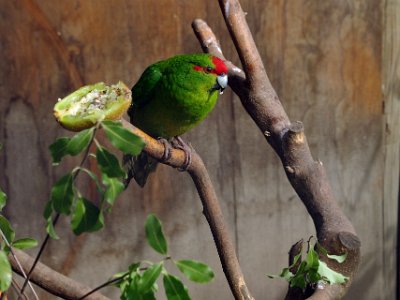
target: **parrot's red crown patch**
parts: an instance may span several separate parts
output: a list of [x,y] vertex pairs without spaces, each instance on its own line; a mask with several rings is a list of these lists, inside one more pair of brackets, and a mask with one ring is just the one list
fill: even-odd
[[217,75],[226,74],[228,73],[228,69],[224,62],[224,61],[217,57],[213,57],[212,60],[212,61],[215,66],[215,72]]
[[218,76],[222,74],[226,74],[228,73],[228,69],[224,62],[224,61],[217,57],[213,56],[212,57],[212,63],[213,63],[215,67],[213,69],[209,67],[205,67],[197,66],[199,65],[194,66],[194,70],[203,72],[208,73],[214,74]]

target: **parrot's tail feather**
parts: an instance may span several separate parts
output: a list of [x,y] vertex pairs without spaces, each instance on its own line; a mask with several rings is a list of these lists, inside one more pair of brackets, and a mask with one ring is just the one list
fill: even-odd
[[129,184],[133,177],[137,183],[143,188],[146,183],[147,179],[151,172],[155,172],[158,162],[157,160],[151,157],[144,152],[141,152],[138,156],[124,155],[123,159],[123,163],[124,167],[127,172],[127,177],[124,182],[126,189]]

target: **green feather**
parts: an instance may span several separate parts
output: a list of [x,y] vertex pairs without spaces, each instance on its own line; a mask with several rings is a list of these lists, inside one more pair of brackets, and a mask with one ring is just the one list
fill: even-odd
[[[163,61],[158,62],[148,67],[143,73],[139,80],[132,89],[132,103],[128,112],[131,123],[150,135],[156,138],[160,137],[168,139],[181,135],[191,129],[204,119],[216,104],[219,92],[213,88],[216,83],[217,75],[215,74],[195,70],[195,66],[199,66],[203,68],[211,67],[215,67],[212,61],[212,56],[205,54],[193,54],[191,55],[178,55]],[[139,173],[137,165],[136,167],[137,171],[133,172],[133,176],[140,173],[141,178],[134,178],[143,183],[143,167]],[[149,168],[150,172],[156,168]],[[148,173],[144,175],[147,179]]]

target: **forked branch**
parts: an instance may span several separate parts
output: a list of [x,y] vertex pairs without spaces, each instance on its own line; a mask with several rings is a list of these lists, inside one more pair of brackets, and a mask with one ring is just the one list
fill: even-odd
[[[280,157],[289,181],[306,207],[314,222],[319,242],[331,253],[341,254],[347,251],[348,255],[346,261],[342,264],[327,262],[334,269],[350,277],[346,285],[337,285],[327,286],[322,290],[315,292],[311,299],[334,299],[342,296],[350,285],[358,266],[360,255],[360,242],[351,223],[339,207],[332,191],[322,163],[313,159],[307,142],[302,123],[298,122],[291,123],[279,99],[270,82],[245,18],[245,15],[238,0],[219,0],[220,7],[243,67],[245,76],[240,72],[238,68],[229,63],[230,69],[230,86],[239,97],[244,107],[262,132],[268,142]],[[194,20],[193,27],[195,32],[204,51],[223,57],[220,45],[212,31],[203,20]]]

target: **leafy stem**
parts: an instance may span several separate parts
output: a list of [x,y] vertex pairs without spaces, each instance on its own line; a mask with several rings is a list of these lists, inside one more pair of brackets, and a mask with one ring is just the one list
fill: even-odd
[[[41,257],[47,245],[50,238],[50,235],[48,231],[43,241],[32,265],[25,279],[21,289],[21,294],[23,294],[27,284],[28,284],[30,277]],[[86,161],[89,154],[90,148],[93,142],[95,135],[96,132],[98,128],[99,124],[97,124],[94,128],[88,144],[85,151],[84,155],[79,165],[79,168],[74,173],[72,181],[74,182],[79,174],[83,166]],[[53,228],[57,225],[60,215],[60,213],[56,213],[56,214],[53,219],[52,224]],[[18,296],[17,300],[20,300],[21,298],[22,297]]]

